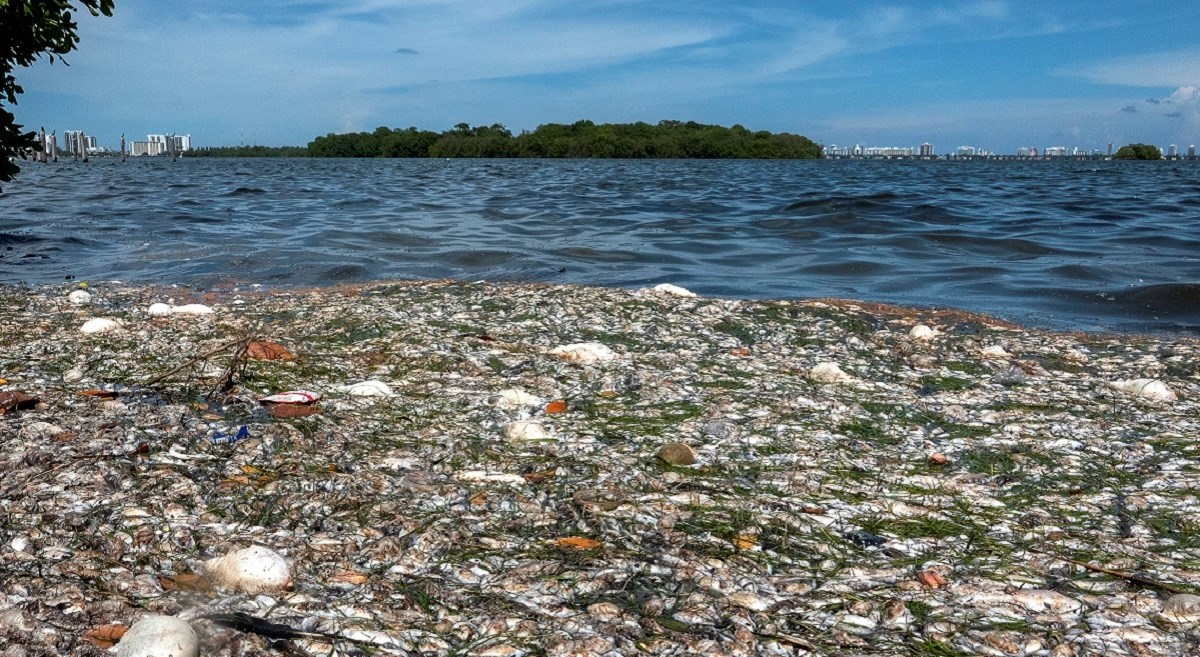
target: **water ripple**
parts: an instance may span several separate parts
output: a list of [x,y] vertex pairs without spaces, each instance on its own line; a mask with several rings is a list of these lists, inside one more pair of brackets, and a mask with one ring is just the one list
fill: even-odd
[[1061,329],[1200,332],[1200,164],[1188,162],[1143,166],[1098,162],[961,163],[518,160],[207,160],[187,159],[28,166],[0,198],[0,282],[57,282],[67,277],[199,284],[236,280],[283,285],[315,285],[386,278],[452,277],[636,286],[673,281],[703,294],[763,298],[846,296],[896,303],[963,307],[1037,325]]

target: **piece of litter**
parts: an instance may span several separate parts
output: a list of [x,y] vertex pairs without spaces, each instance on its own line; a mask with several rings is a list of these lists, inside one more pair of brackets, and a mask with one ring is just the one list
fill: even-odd
[[250,434],[247,426],[243,425],[233,435],[228,435],[218,431],[209,439],[212,444],[216,445],[234,443],[249,438]]

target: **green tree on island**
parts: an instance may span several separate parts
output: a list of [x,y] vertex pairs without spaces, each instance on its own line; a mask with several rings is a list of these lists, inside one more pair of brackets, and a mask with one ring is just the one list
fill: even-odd
[[63,56],[75,49],[79,40],[72,12],[77,11],[76,2],[94,16],[112,16],[113,0],[0,0],[0,182],[10,181],[20,168],[10,159],[40,148],[33,131],[24,131],[22,125],[16,123],[14,114],[2,105],[6,102],[12,105],[17,104],[17,95],[24,91],[16,82],[13,72],[15,66],[28,67],[45,53],[53,64],[56,59],[65,63]]
[[582,119],[571,124],[545,124],[515,136],[504,125],[477,126],[461,123],[440,134],[411,127],[402,131],[381,126],[373,132],[334,134],[318,137],[308,144],[309,155],[316,157],[411,157],[466,158],[525,157],[542,158],[644,158],[807,159],[820,157],[820,146],[801,135],[749,130],[740,125],[728,127],[670,120],[656,123],[602,124]]
[[1113,160],[1162,160],[1162,155],[1160,149],[1155,146],[1141,143],[1124,145],[1114,154]]

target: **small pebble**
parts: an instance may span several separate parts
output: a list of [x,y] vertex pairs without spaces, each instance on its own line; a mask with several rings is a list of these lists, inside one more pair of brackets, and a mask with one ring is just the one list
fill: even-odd
[[533,421],[518,421],[506,424],[502,430],[502,434],[505,439],[512,441],[543,440],[552,437],[540,423]]
[[918,324],[911,329],[909,333],[910,337],[915,340],[927,340],[936,336],[937,332],[929,326],[922,324]]
[[697,455],[693,448],[686,444],[682,443],[670,443],[661,447],[656,453],[656,457],[668,464],[676,466],[686,466],[695,464],[697,460]]
[[821,383],[840,384],[853,382],[854,378],[843,371],[837,363],[829,362],[822,362],[811,369],[809,373],[809,379],[815,382]]
[[95,334],[118,330],[121,326],[119,322],[108,318],[93,318],[84,323],[79,330],[86,334]]
[[598,343],[575,343],[557,347],[550,350],[550,354],[556,356],[565,361],[588,365],[608,362],[616,359],[616,354],[608,346]]
[[214,312],[212,308],[203,304],[184,304],[186,305],[177,306],[171,309],[173,314],[181,314],[202,315],[211,314]]

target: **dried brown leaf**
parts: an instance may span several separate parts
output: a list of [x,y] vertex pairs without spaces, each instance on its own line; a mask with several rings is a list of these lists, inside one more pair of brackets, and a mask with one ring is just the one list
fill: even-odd
[[246,358],[253,360],[263,360],[270,361],[275,360],[292,361],[296,360],[296,356],[281,345],[275,342],[269,341],[254,341],[248,344],[246,352]]
[[128,626],[116,624],[107,624],[94,627],[84,633],[83,639],[102,649],[106,649],[110,648],[118,642],[129,628]]
[[353,571],[341,571],[332,575],[329,580],[332,583],[347,583],[355,585],[362,585],[367,583],[369,579],[367,575]]
[[24,410],[32,408],[40,401],[20,391],[8,391],[6,392],[0,392],[0,415],[12,410]]
[[585,537],[574,536],[556,539],[554,542],[559,548],[582,551],[599,549],[603,544],[599,541]]

